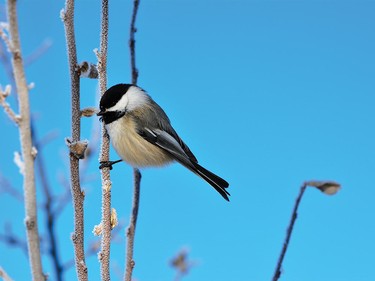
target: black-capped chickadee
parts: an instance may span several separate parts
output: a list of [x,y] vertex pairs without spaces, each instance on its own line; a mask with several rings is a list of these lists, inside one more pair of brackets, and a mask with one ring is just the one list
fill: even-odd
[[[142,89],[137,86],[129,84],[117,84],[108,89],[101,98],[100,105],[100,112],[97,114],[104,123],[107,132],[114,148],[121,158],[132,166],[137,168],[151,166],[163,166],[175,160],[205,180],[213,187],[229,202],[228,194],[230,195],[225,189],[229,186],[228,182],[199,165],[196,158],[187,146],[178,135],[171,125],[170,121],[163,109]],[[116,161],[111,161],[102,163],[101,167],[110,167],[121,160]]]

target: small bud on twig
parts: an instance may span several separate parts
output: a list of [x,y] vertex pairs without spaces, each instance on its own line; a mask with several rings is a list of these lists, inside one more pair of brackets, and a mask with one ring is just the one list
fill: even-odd
[[34,81],[33,83],[32,81],[28,86],[28,88],[29,90],[34,89],[35,85]]
[[0,84],[0,104],[4,109],[10,119],[14,121],[17,125],[19,124],[21,120],[20,116],[15,113],[5,99],[10,95],[11,91],[11,87],[10,85],[6,85],[5,89],[3,90]]
[[[113,207],[111,210],[111,230],[115,228],[118,224],[118,219],[116,210]],[[102,234],[103,230],[102,221],[99,225],[95,225],[93,230],[92,233],[96,236],[100,236]]]
[[100,225],[95,225],[93,230],[92,233],[96,236],[100,236],[102,233],[102,229],[103,231],[102,227],[102,223],[98,224]]
[[61,9],[60,12],[60,17],[63,22],[65,21],[66,17],[66,13],[64,9]]
[[97,68],[95,64],[85,61],[77,65],[77,70],[79,73],[80,77],[95,79],[99,78],[98,77],[98,72]]
[[35,146],[33,146],[31,152],[32,155],[34,159],[36,158],[38,151]]
[[83,159],[85,155],[85,151],[86,151],[88,145],[88,141],[87,140],[83,140],[75,142],[73,142],[70,138],[66,138],[65,141],[65,142],[71,152],[69,153],[78,159]]
[[324,193],[328,195],[333,195],[335,194],[340,190],[341,186],[339,183],[332,181],[309,181],[305,183],[307,184],[306,185],[315,187]]
[[111,229],[114,229],[118,224],[118,219],[116,210],[113,207],[111,210]]
[[111,189],[112,184],[110,180],[105,180],[103,185],[102,188],[107,192],[109,192]]
[[99,111],[94,107],[88,107],[81,110],[81,116],[88,117],[90,117],[96,114]]

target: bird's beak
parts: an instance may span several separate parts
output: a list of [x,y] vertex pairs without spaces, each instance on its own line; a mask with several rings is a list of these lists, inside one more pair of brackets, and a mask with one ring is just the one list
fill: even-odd
[[101,111],[96,114],[98,116],[103,116],[106,112],[107,111]]

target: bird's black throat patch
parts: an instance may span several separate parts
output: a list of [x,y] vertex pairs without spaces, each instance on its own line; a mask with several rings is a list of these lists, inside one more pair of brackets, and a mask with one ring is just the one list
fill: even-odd
[[107,111],[109,112],[105,112],[100,118],[100,121],[102,121],[106,124],[109,124],[124,116],[126,112],[127,111]]

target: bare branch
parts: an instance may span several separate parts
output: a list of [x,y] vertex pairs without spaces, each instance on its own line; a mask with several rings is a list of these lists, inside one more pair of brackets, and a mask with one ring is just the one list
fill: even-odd
[[[72,125],[71,130],[72,136],[71,143],[77,143],[80,141],[80,123],[81,119],[80,104],[80,85],[79,76],[76,70],[77,62],[77,58],[74,25],[74,0],[66,0],[65,9],[61,11],[61,18],[64,24],[67,46],[71,83],[71,87]],[[84,193],[81,189],[79,171],[79,157],[70,152],[71,193],[72,193],[74,212],[74,232],[72,235],[72,240],[74,245],[76,269],[78,280],[83,281],[88,279],[88,272],[85,260],[84,243],[84,210],[83,206],[84,198]]]
[[138,70],[136,67],[135,43],[135,34],[137,30],[135,26],[136,18],[137,17],[140,0],[134,0],[133,5],[133,10],[130,27],[130,38],[129,42],[130,52],[131,63],[132,79],[132,84],[137,84],[138,74]]
[[0,232],[0,241],[1,241],[6,244],[20,248],[26,256],[27,258],[28,256],[28,246],[26,240],[23,239],[18,237],[15,233],[13,233],[11,225],[8,223],[7,222],[4,226],[4,234],[1,234]]
[[[132,277],[132,273],[135,265],[135,262],[133,258],[135,233],[138,214],[139,207],[141,175],[140,171],[136,168],[134,168],[133,173],[134,181],[133,202],[131,215],[130,222],[127,233],[127,251],[126,259],[124,281],[131,281]],[[136,67],[135,40],[135,34],[136,30],[135,25],[139,4],[140,0],[134,0],[133,5],[133,11],[130,26],[130,38],[129,43],[131,63],[132,83],[137,84],[138,75],[138,71]]]
[[28,66],[38,59],[44,54],[45,54],[52,45],[52,41],[49,39],[45,39],[40,46],[29,55],[25,58],[25,66]]
[[21,202],[25,201],[24,200],[23,194],[16,189],[4,176],[0,174],[0,192],[6,193],[10,195],[16,199]]
[[38,173],[41,183],[42,188],[45,198],[45,202],[43,206],[46,219],[45,223],[47,231],[48,241],[49,241],[48,248],[48,253],[52,261],[55,273],[55,279],[59,281],[63,281],[63,270],[61,261],[59,255],[57,239],[57,235],[55,231],[56,214],[52,208],[53,202],[53,198],[51,192],[51,186],[47,178],[47,172],[45,168],[44,159],[42,151],[42,147],[37,139],[36,130],[31,122],[32,130],[32,137],[33,141],[36,145],[36,149],[39,151],[39,155],[36,159],[36,164]]
[[32,154],[32,144],[30,124],[30,112],[28,90],[24,70],[18,28],[16,5],[16,0],[7,0],[7,11],[10,39],[10,48],[12,55],[12,61],[14,76],[16,84],[18,96],[20,116],[19,127],[21,142],[22,155],[25,167],[24,180],[25,211],[26,215],[25,220],[28,245],[29,259],[32,272],[33,280],[45,280],[46,278],[43,272],[41,260],[37,216],[37,210],[34,167],[34,158]]
[[138,169],[133,169],[134,177],[134,183],[133,200],[132,211],[129,226],[127,230],[127,246],[126,267],[124,279],[126,281],[132,281],[132,275],[133,269],[135,265],[135,262],[133,258],[134,246],[134,242],[138,212],[139,208],[140,190],[141,174]]
[[[87,258],[96,254],[100,248],[101,244],[101,242],[102,241],[94,239],[96,240],[91,241],[85,253]],[[118,227],[114,228],[111,239],[112,242],[115,242],[119,235],[119,233],[123,226],[123,223],[119,223]],[[74,260],[70,260],[63,264],[64,271],[74,266]]]
[[[111,188],[110,171],[108,167],[101,170],[102,186],[102,228],[101,251],[98,255],[100,262],[101,280],[108,281],[110,280],[110,254],[111,232]],[[99,85],[101,96],[103,95],[107,87],[107,58],[108,36],[108,0],[102,0],[101,30],[100,43],[100,51],[95,51],[98,59],[98,71]],[[109,161],[109,138],[103,125],[102,130],[102,139],[100,157],[100,161]]]
[[1,266],[0,269],[0,277],[3,278],[4,281],[11,281],[13,280]]
[[272,279],[273,281],[277,281],[280,278],[281,274],[282,263],[289,245],[289,243],[293,229],[297,216],[298,208],[302,198],[307,186],[305,182],[300,188],[300,192],[295,202],[295,205],[293,210],[291,219],[287,230],[287,234],[284,242],[282,250],[280,254],[274,275]]

